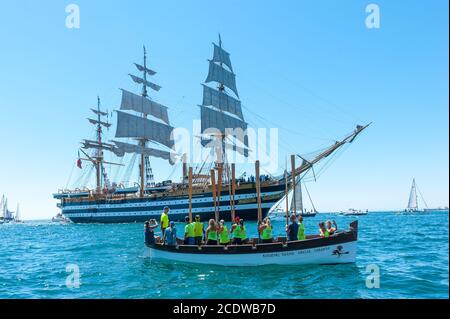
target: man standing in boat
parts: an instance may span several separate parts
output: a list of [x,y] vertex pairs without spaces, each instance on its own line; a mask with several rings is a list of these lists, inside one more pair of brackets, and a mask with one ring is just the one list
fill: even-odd
[[197,245],[201,245],[203,237],[204,231],[204,225],[201,221],[200,215],[196,215],[194,223],[194,227],[195,243]]
[[160,218],[161,230],[162,234],[162,238],[164,238],[164,233],[166,228],[169,227],[169,217],[168,215],[169,211],[169,207],[165,206]]
[[288,239],[288,241],[293,241],[297,240],[299,228],[299,226],[297,222],[297,219],[295,214],[291,214],[290,218],[290,222],[292,222],[288,225],[286,225],[286,231]]

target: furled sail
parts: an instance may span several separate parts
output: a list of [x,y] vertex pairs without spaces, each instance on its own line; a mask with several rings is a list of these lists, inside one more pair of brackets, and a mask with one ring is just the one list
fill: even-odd
[[168,114],[167,107],[142,96],[132,93],[121,88],[122,94],[122,99],[120,109],[123,110],[131,110],[142,113],[151,115],[163,121],[167,124],[169,124]]
[[162,87],[158,85],[131,74],[129,74],[133,81],[139,84],[144,84],[152,89],[156,91],[159,91],[161,88]]
[[115,145],[108,143],[103,142],[99,143],[98,141],[88,140],[85,139],[82,143],[82,148],[87,149],[103,149],[111,151],[114,151],[115,147]]
[[243,121],[243,116],[242,112],[241,103],[240,101],[218,90],[209,87],[203,84],[203,106],[212,106],[220,110],[233,114],[237,116]]
[[134,63],[138,70],[142,72],[144,72],[144,71],[148,74],[152,76],[156,74],[156,71],[154,71],[143,66],[139,64],[135,63]]
[[416,186],[415,179],[413,179],[409,198],[408,203],[408,209],[413,210],[417,210],[418,208],[418,204]]
[[88,118],[88,121],[93,124],[99,124],[105,127],[109,128],[112,124],[110,123],[105,122],[101,121],[100,121],[93,119]]
[[109,114],[106,112],[101,111],[97,110],[91,108],[92,111],[97,115],[105,116]]
[[213,43],[214,47],[214,53],[213,60],[211,61],[215,62],[222,63],[229,67],[229,69],[233,72],[230,58],[230,54],[224,50],[219,46]]
[[169,125],[165,124],[149,119],[137,116],[120,111],[116,111],[118,115],[116,132],[115,137],[120,138],[138,138],[150,140],[157,142],[170,148],[173,148],[174,142],[171,138],[171,134],[174,128]]
[[122,157],[127,153],[131,153],[144,154],[145,156],[149,156],[158,157],[169,161],[171,165],[174,165],[173,157],[175,156],[175,153],[167,151],[157,149],[149,147],[141,147],[143,146],[133,144],[116,141],[113,141],[116,145],[114,152],[117,156]]
[[235,74],[225,69],[211,60],[209,62],[209,72],[206,80],[205,81],[206,83],[210,82],[215,81],[221,84],[222,84],[230,89],[235,93],[237,97],[239,97],[236,86],[235,78]]

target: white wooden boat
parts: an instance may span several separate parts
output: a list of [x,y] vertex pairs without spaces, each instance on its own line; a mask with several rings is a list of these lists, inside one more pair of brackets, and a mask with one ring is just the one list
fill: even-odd
[[267,244],[257,244],[257,239],[253,239],[251,244],[241,245],[232,245],[224,246],[220,245],[212,246],[203,245],[199,246],[195,245],[183,245],[169,246],[158,243],[145,246],[145,257],[163,260],[167,260],[185,263],[192,263],[231,266],[289,265],[316,264],[330,264],[353,263],[355,262],[357,248],[357,242],[358,222],[355,221],[350,224],[349,230],[340,232],[327,238],[323,238],[316,235],[312,236],[307,236],[307,240],[286,242],[286,238],[278,238],[276,242]]

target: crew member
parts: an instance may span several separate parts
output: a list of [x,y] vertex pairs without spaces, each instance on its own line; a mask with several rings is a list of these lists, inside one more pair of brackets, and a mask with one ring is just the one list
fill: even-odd
[[201,245],[204,232],[204,225],[201,221],[200,215],[196,215],[195,218],[194,224],[194,228],[195,244],[197,245]]
[[219,238],[219,244],[222,245],[227,245],[230,243],[230,239],[227,226],[225,224],[224,220],[221,220],[219,224],[218,230]]
[[206,245],[217,245],[217,229],[216,224],[214,219],[210,219],[209,222],[209,224],[206,231],[205,236],[206,241]]
[[162,235],[162,238],[164,238],[164,233],[166,228],[169,227],[169,217],[168,215],[169,211],[169,207],[165,206],[167,207],[164,207],[163,211],[160,218],[160,222]]
[[295,214],[291,214],[290,218],[290,222],[292,222],[288,225],[286,225],[286,231],[288,239],[288,241],[294,241],[298,239],[298,234],[299,226],[297,222],[297,218]]
[[272,226],[268,217],[266,217],[265,219],[264,217],[263,223],[259,226],[259,230],[261,234],[262,243],[271,243],[273,242],[272,231]]
[[306,239],[305,232],[305,228],[303,222],[303,218],[304,217],[300,216],[298,218],[298,228],[297,239],[300,240],[304,240]]
[[187,245],[195,245],[195,240],[194,225],[195,224],[190,222],[189,216],[186,216],[185,218],[186,226],[185,224],[184,237],[184,244]]

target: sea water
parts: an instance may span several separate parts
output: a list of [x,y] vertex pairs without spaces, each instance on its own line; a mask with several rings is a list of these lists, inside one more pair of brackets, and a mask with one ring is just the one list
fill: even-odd
[[[436,212],[408,215],[381,212],[357,217],[328,214],[319,214],[312,218],[305,218],[306,234],[318,233],[317,222],[334,219],[342,230],[354,219],[359,219],[359,233],[357,259],[355,264],[292,266],[228,267],[156,261],[144,257],[143,224],[56,224],[46,221],[0,225],[0,298],[449,298],[449,238],[448,212]],[[284,235],[284,221],[274,221],[274,235]],[[247,228],[251,235],[256,233],[255,222],[247,222]],[[178,232],[183,232],[184,224],[177,224]]]

